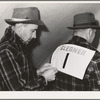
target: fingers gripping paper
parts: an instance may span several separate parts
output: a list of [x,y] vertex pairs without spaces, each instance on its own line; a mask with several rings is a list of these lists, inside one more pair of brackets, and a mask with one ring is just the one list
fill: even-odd
[[89,64],[95,53],[95,51],[87,49],[87,48],[82,47],[71,44],[66,44],[59,46],[55,51],[52,56],[51,61],[51,63],[53,67],[57,67],[58,70],[66,74],[68,74],[77,78],[82,79],[83,79],[86,69]]

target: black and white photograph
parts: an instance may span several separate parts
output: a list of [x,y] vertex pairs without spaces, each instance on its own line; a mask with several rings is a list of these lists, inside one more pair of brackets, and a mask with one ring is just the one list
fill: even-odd
[[82,99],[86,99],[86,95],[87,96],[92,99],[96,98],[96,100],[100,98],[100,57],[100,2],[95,1],[85,2],[74,1],[70,2],[66,1],[61,2],[57,1],[0,1],[0,95],[2,95],[0,98],[3,98],[5,93],[9,93],[6,95],[10,95],[14,96],[16,92],[16,98],[20,98],[21,95],[24,99],[31,98],[36,98],[40,99],[44,98],[53,99],[65,99],[69,98],[74,99],[82,97]]

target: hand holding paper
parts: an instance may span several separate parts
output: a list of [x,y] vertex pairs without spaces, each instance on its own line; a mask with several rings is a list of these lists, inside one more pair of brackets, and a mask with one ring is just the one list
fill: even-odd
[[41,68],[37,69],[37,73],[38,75],[42,75],[44,72],[53,68],[50,63],[45,63],[47,64],[44,64]]
[[58,71],[56,67],[52,67],[50,63],[47,63],[45,64],[40,68],[37,70],[37,74],[40,75],[42,75],[46,80],[47,81],[51,81],[55,80],[55,75]]
[[55,76],[57,75],[54,75],[58,72],[57,68],[54,68],[47,70],[41,75],[45,77],[46,81],[51,81],[55,80]]

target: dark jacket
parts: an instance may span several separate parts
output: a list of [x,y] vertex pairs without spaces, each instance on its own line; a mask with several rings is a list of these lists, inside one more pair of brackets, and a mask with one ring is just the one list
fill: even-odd
[[0,46],[0,84],[1,90],[10,91],[16,91],[33,90],[40,90],[44,89],[44,88],[46,84],[44,77],[40,76],[37,76],[36,71],[36,69],[32,66],[27,57],[27,53],[25,52],[27,48],[27,46],[18,35],[11,30],[11,27],[10,27],[6,29],[4,37],[1,39]]
[[87,68],[84,76],[83,80],[81,80],[77,78],[71,76],[67,74],[61,73],[63,72],[58,72],[56,75],[56,80],[54,81],[53,88],[52,90],[59,91],[99,91],[100,89],[100,53],[89,43],[84,39],[80,37],[76,36],[75,36],[66,44],[74,44],[80,46],[96,51],[96,52],[93,58]]

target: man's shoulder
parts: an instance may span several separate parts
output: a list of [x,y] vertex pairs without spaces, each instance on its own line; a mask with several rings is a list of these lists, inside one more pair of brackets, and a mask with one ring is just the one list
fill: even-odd
[[92,61],[96,63],[100,63],[100,53],[98,52],[96,52],[92,60]]
[[0,43],[0,53],[4,51],[16,52],[17,54],[17,51],[8,41],[4,41],[6,42]]
[[10,46],[9,42],[7,41],[0,43],[0,51],[5,50]]

